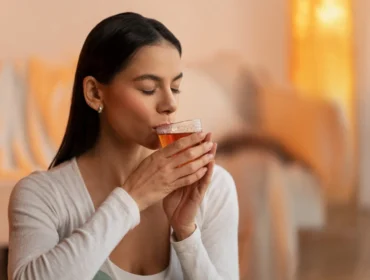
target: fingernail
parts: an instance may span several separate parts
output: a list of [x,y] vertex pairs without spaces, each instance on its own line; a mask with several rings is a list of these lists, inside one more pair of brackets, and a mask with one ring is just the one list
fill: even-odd
[[213,146],[213,142],[207,142],[206,147],[207,149],[211,149]]
[[206,137],[206,133],[202,132],[199,134],[200,138],[202,138],[202,139]]
[[214,157],[214,155],[212,154],[208,154],[208,158],[211,159],[215,158]]

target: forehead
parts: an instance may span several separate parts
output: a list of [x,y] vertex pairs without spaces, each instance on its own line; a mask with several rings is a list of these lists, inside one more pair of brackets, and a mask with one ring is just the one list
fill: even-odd
[[164,42],[157,45],[147,46],[143,47],[137,51],[124,71],[126,75],[131,76],[136,76],[146,74],[154,74],[165,78],[168,77],[172,78],[182,72],[181,58],[179,52],[174,46],[166,42]]

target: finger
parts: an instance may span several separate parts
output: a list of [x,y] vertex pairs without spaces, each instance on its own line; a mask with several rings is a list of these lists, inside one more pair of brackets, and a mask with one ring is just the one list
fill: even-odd
[[208,168],[206,167],[202,167],[202,168],[191,174],[184,177],[182,177],[173,182],[173,184],[174,190],[186,186],[188,186],[200,180],[207,172]]
[[172,143],[161,150],[162,154],[166,157],[170,157],[186,149],[196,145],[200,143],[204,140],[207,135],[206,133],[201,132],[199,133],[194,133],[188,136],[182,138]]
[[207,133],[207,134],[204,140],[206,142],[211,142],[212,134],[213,133]]
[[215,163],[213,160],[207,167],[207,173],[203,177],[200,183],[199,190],[199,194],[200,192],[201,197],[203,197],[207,190],[211,182],[212,177],[215,164]]
[[182,152],[181,152],[171,159],[171,163],[168,165],[172,168],[176,168],[182,165],[190,162],[197,159],[203,155],[211,151],[214,145],[212,142],[206,142],[201,144],[194,147],[188,149]]
[[[199,187],[199,191],[202,198],[203,197],[209,186],[211,182],[214,168],[215,164],[215,159],[208,164],[208,170],[204,177],[202,178],[201,183]],[[212,152],[215,156],[217,149],[217,144],[215,144],[212,150]]]
[[215,142],[210,152],[211,153],[215,156],[217,152],[217,150],[218,144],[216,143]]
[[196,172],[203,167],[205,167],[214,159],[214,155],[209,153],[208,153],[193,161],[174,169],[173,170],[173,175],[175,179],[179,178],[184,177]]

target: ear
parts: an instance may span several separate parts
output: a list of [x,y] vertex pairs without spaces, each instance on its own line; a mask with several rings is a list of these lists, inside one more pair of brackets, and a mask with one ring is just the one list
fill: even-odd
[[93,77],[92,76],[88,76],[84,78],[83,83],[83,87],[84,97],[87,104],[93,109],[97,111],[99,110],[99,107],[103,106],[103,95],[100,89],[99,88],[99,84],[97,80]]

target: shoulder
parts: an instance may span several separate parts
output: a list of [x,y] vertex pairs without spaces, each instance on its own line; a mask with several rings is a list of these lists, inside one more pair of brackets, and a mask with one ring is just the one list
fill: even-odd
[[10,198],[9,207],[11,208],[15,206],[23,207],[34,205],[38,205],[42,204],[51,207],[54,205],[60,195],[61,188],[65,188],[68,186],[64,182],[70,173],[71,163],[70,162],[63,164],[59,167],[45,171],[35,171],[18,181],[13,188]]
[[215,224],[219,225],[224,224],[233,224],[237,225],[238,223],[239,210],[237,193],[234,181],[230,173],[222,167],[216,164],[213,174],[212,179],[201,205],[197,222],[201,225],[201,229],[209,227],[210,224]]
[[211,182],[207,192],[207,196],[212,196],[210,197],[218,196],[222,196],[227,195],[236,196],[236,188],[234,180],[230,173],[225,169],[219,165],[215,165],[213,174]]
[[40,171],[35,171],[19,180],[16,184],[13,190],[13,193],[25,192],[29,191],[37,193],[47,191],[52,188],[57,184],[61,182],[70,172],[71,164],[72,163],[68,162],[57,167],[50,170]]
[[228,208],[234,208],[238,209],[237,195],[236,188],[234,180],[231,175],[227,170],[217,164],[214,168],[212,179],[207,191],[205,197],[203,201],[203,206],[205,211],[210,210],[210,209],[215,210],[227,207]]
[[212,182],[215,183],[219,182],[220,181],[225,181],[229,183],[230,184],[234,184],[234,181],[230,173],[224,168],[219,165],[216,164],[214,168],[214,171],[212,177]]

